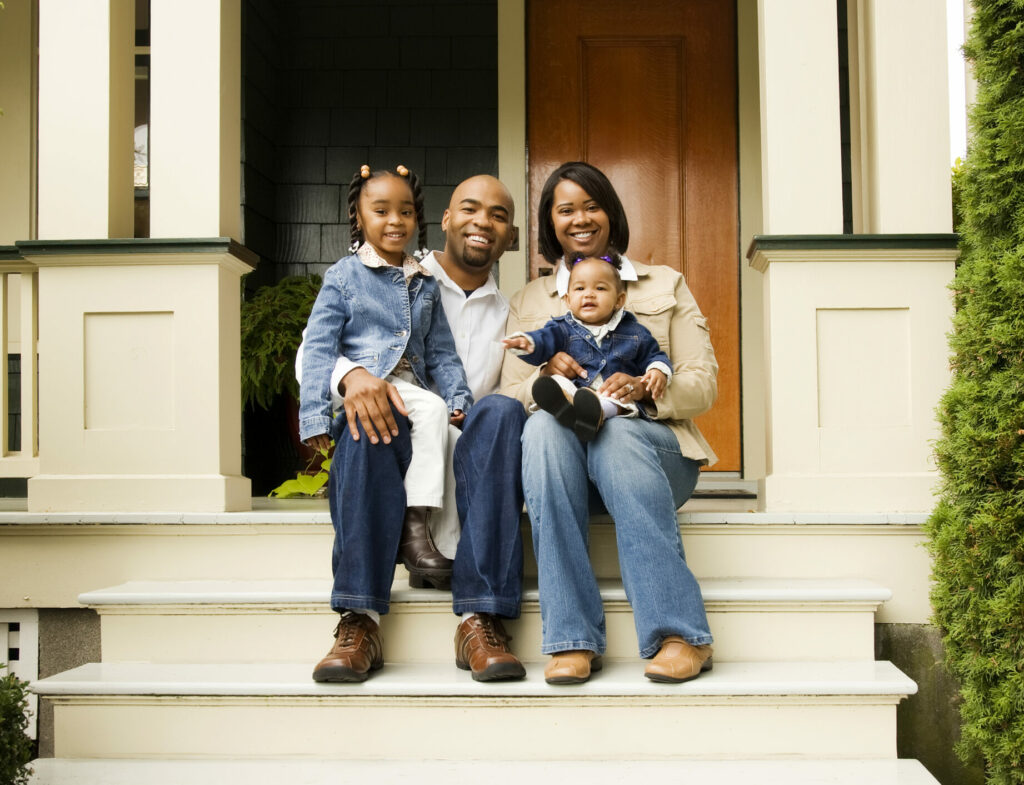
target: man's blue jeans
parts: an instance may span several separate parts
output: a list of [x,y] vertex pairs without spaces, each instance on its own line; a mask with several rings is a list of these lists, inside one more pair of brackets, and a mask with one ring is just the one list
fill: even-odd
[[522,588],[523,551],[520,527],[523,499],[521,480],[522,430],[527,417],[524,408],[517,400],[493,393],[478,400],[468,414],[454,452],[457,509],[461,525],[461,534],[454,562],[452,585],[453,611],[457,614],[479,612],[493,613],[510,618],[519,617]]
[[605,651],[606,639],[603,605],[588,552],[589,519],[592,499],[609,512],[615,523],[619,563],[626,595],[633,609],[641,658],[654,657],[666,635],[678,635],[695,646],[712,642],[699,585],[686,563],[675,511],[691,495],[697,481],[700,464],[681,455],[676,438],[665,425],[640,419],[612,418],[605,422],[595,440],[585,444],[544,410],[530,416],[523,431],[523,482],[538,568],[543,633],[542,652],[549,654],[572,650]]
[[[462,531],[453,569],[454,612],[490,612],[511,617],[518,616],[521,596],[522,552],[520,529],[522,498],[520,474],[521,434],[525,413],[521,404],[511,398],[496,395],[484,397],[470,410],[455,450],[456,497]],[[336,445],[328,489],[335,538],[332,560],[334,579],[331,601],[333,609],[365,608],[387,613],[406,504],[403,481],[411,455],[408,419],[394,411],[400,434],[389,443],[371,444],[360,426],[360,440],[352,441],[343,414],[332,422]]]

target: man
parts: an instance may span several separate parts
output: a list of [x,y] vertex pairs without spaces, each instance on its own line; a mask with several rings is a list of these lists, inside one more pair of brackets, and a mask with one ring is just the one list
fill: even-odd
[[[453,611],[462,617],[455,636],[456,664],[480,681],[523,678],[526,671],[508,647],[508,637],[500,618],[518,618],[521,598],[522,552],[519,524],[522,507],[520,436],[526,415],[520,402],[494,393],[500,380],[503,335],[509,305],[495,283],[491,269],[514,239],[514,204],[506,187],[494,177],[479,174],[457,186],[441,221],[446,238],[444,251],[429,254],[421,263],[437,280],[447,317],[476,402],[467,416],[453,454],[456,505],[461,528],[452,568]],[[365,370],[357,367],[341,378],[337,388],[347,421],[358,421],[368,438],[352,439],[347,428],[338,429],[335,465],[358,466],[352,476],[390,476],[399,488],[409,448],[407,429],[397,429],[389,395],[356,383]],[[379,598],[376,608],[345,611],[340,619],[332,649],[313,671],[316,681],[361,681],[382,664],[378,613],[387,611],[389,598]],[[353,513],[346,517],[357,527],[395,518],[394,504],[405,504],[401,493],[384,498],[362,498],[355,483],[332,491],[331,504],[352,504]],[[434,549],[423,525],[423,536],[402,535],[401,554],[413,577],[419,569],[434,574],[447,566],[445,557]],[[352,570],[352,555],[341,553],[341,531],[335,531],[334,571]],[[381,584],[381,576],[367,576],[367,583]],[[332,593],[332,607],[345,607]],[[368,571],[366,563],[358,560],[358,572]]]

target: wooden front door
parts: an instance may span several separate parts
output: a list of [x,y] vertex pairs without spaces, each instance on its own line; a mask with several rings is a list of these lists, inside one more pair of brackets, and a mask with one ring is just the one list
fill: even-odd
[[630,227],[629,258],[668,265],[682,272],[710,324],[712,339],[720,366],[719,397],[712,411],[698,419],[698,424],[720,459],[714,470],[741,470],[740,414],[736,28],[734,3],[721,0],[644,0],[627,4],[619,0],[534,0],[528,4],[528,116],[531,277],[547,264],[537,251],[536,204],[546,177],[563,161],[584,160],[606,172],[625,206]]

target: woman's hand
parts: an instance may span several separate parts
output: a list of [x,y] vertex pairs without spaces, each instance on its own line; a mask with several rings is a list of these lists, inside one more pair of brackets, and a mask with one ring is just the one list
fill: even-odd
[[540,370],[540,375],[553,375],[557,374],[569,379],[580,377],[586,379],[588,375],[585,369],[574,359],[567,352],[557,352]]
[[403,415],[409,415],[400,394],[392,384],[371,374],[364,368],[357,367],[345,375],[339,384],[339,391],[344,399],[344,408],[348,427],[354,442],[359,440],[357,421],[361,423],[371,443],[376,445],[380,439],[386,444],[390,444],[392,436],[398,436],[398,428],[391,409],[391,404]]
[[466,413],[461,410],[454,410],[450,416],[450,424],[457,427],[461,427],[466,417]]
[[650,401],[650,392],[645,385],[642,377],[632,376],[623,372],[619,372],[606,379],[598,390],[599,393],[609,396],[623,403],[634,403],[642,401]]

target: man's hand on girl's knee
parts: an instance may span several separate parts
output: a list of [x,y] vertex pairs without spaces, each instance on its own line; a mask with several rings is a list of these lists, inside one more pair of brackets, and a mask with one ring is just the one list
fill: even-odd
[[392,410],[392,406],[403,415],[408,415],[404,402],[396,387],[385,380],[374,376],[362,368],[355,368],[344,376],[339,386],[339,390],[344,397],[344,407],[348,428],[353,441],[359,441],[358,425],[361,424],[371,444],[377,444],[379,440],[389,445],[392,437],[398,435],[398,428]]

